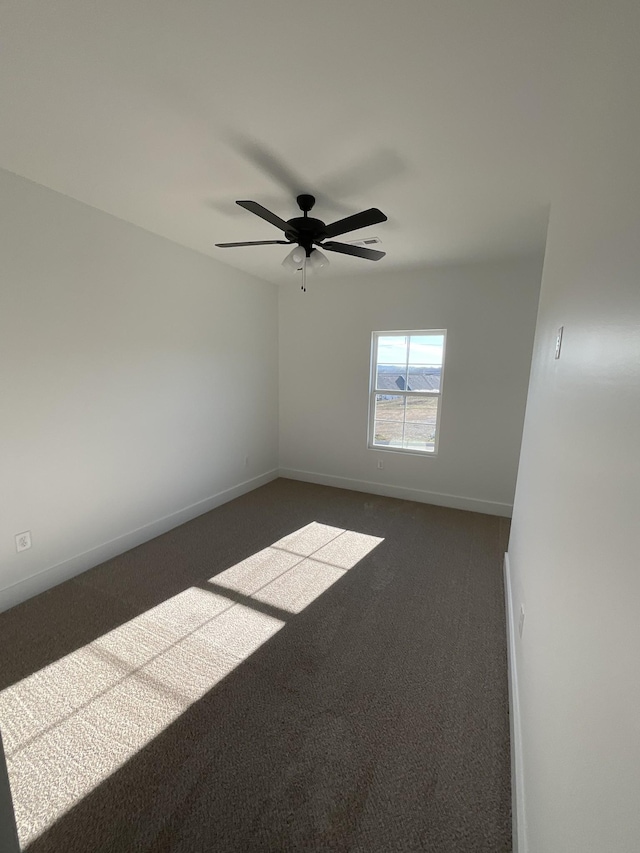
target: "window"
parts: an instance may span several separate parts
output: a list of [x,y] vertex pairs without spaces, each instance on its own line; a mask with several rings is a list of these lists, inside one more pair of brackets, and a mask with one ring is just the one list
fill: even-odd
[[369,447],[406,452],[436,454],[437,448],[446,334],[446,330],[430,330],[426,331],[374,332],[372,338],[369,431]]

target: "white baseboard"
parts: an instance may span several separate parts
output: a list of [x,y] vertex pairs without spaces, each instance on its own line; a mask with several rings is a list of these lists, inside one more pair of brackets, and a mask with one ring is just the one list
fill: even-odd
[[0,591],[0,613],[26,600],[105,561],[125,552],[223,504],[278,478],[278,470],[270,471],[218,493],[106,542],[54,565],[46,568],[5,588]]
[[436,492],[428,491],[376,482],[360,480],[337,476],[286,468],[279,468],[280,477],[323,485],[431,504],[457,509],[465,510],[511,518],[513,506],[509,504]]
[[509,555],[505,552],[504,561],[504,573],[507,631],[509,695],[510,715],[512,811],[513,853],[527,853],[528,849],[526,826],[521,721],[517,669],[516,644],[517,631],[511,581]]

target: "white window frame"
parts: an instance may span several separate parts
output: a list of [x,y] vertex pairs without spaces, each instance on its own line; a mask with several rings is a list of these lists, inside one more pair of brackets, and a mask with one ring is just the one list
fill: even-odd
[[[447,329],[423,329],[413,330],[372,331],[371,343],[370,372],[368,435],[367,434],[368,448],[376,451],[409,454],[423,458],[433,458],[438,454],[446,355]],[[375,409],[376,395],[382,393],[390,393],[385,389],[377,389],[378,339],[394,335],[406,337],[410,336],[443,335],[443,345],[442,364],[439,391],[414,391],[400,390],[392,392],[393,396],[414,397],[421,397],[430,396],[439,398],[437,410],[434,446],[432,451],[387,446],[374,443],[375,431]],[[407,376],[408,372],[409,346],[407,352]]]

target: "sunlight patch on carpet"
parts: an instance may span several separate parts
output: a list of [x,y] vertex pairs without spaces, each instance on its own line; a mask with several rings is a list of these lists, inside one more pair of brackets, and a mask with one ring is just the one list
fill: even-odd
[[380,538],[313,522],[210,579],[212,591],[191,587],[17,683],[0,693],[0,718],[21,846],[25,847],[164,730],[285,625],[382,542]]

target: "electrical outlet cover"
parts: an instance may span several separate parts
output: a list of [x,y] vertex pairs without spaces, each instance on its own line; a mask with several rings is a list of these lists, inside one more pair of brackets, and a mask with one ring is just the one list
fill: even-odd
[[16,547],[17,553],[27,549],[31,548],[32,543],[31,538],[31,531],[26,531],[15,536]]

